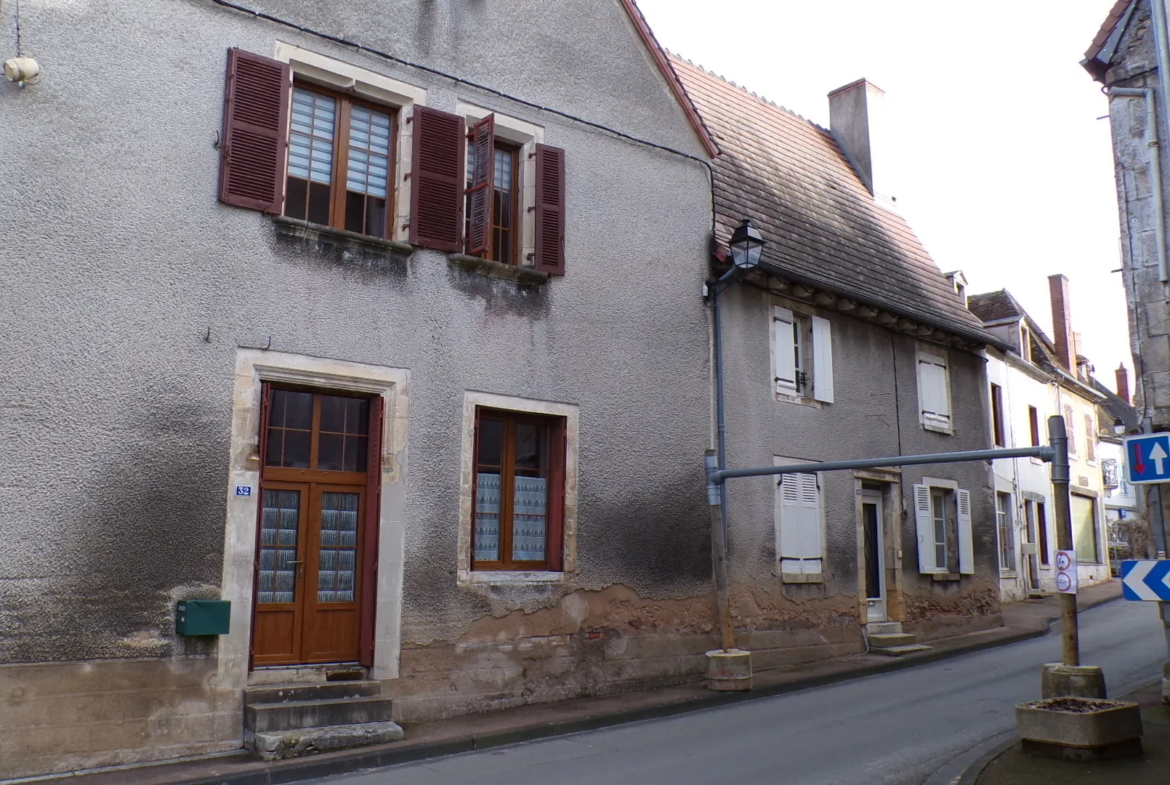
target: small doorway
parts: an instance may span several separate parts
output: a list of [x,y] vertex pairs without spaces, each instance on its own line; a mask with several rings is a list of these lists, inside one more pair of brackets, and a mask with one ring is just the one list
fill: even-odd
[[1037,502],[1031,499],[1025,499],[1025,515],[1027,544],[1025,565],[1028,575],[1028,586],[1031,591],[1036,592],[1040,591],[1040,584],[1039,567],[1037,551],[1037,519],[1036,510]]
[[374,585],[380,470],[381,399],[303,389],[275,389],[265,384],[261,413],[261,471],[252,648],[253,667],[355,662],[372,664]]
[[884,519],[882,493],[879,485],[866,483],[863,485],[861,505],[865,591],[867,608],[867,622],[880,622],[887,620],[883,523]]

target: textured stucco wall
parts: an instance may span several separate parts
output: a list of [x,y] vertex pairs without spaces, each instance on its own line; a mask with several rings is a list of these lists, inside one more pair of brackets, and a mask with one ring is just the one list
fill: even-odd
[[[195,591],[214,594],[221,579],[233,366],[241,344],[411,370],[403,640],[417,644],[456,639],[479,617],[554,604],[569,588],[458,589],[455,574],[463,394],[469,389],[580,405],[579,582],[587,590],[619,583],[648,598],[705,595],[711,574],[700,455],[710,442],[708,318],[699,297],[710,221],[708,184],[701,164],[633,144],[513,102],[201,1],[24,0],[20,7],[23,47],[45,68],[42,82],[26,88],[0,86],[0,179],[22,207],[0,213],[0,277],[5,443],[0,466],[0,663],[170,654],[180,648],[169,635],[174,599]],[[567,149],[568,275],[535,290],[458,270],[442,254],[420,250],[406,259],[312,247],[278,234],[269,218],[216,202],[225,51],[232,45],[271,56],[279,39],[428,89],[428,105],[450,112],[464,99],[545,127],[546,142]],[[594,3],[401,1],[374,3],[258,2],[256,7],[696,155],[702,151],[616,0]],[[12,4],[5,4],[0,51],[12,51]]]
[[[920,425],[917,401],[917,350],[927,344],[829,309],[818,308],[816,314],[831,321],[835,402],[813,406],[776,399],[769,371],[773,304],[789,304],[756,288],[742,286],[728,290],[725,329],[729,467],[772,465],[773,455],[816,461],[988,448],[990,441],[984,358],[952,348],[948,350],[954,434],[929,433]],[[984,616],[998,612],[995,528],[988,464],[977,462],[902,469],[901,564],[908,622],[934,615]],[[835,472],[822,475],[825,523],[824,583],[805,585],[783,585],[775,574],[774,477],[731,480],[729,498],[733,581],[744,595],[771,594],[771,608],[761,612],[760,624],[774,623],[856,624],[859,607],[856,489],[853,472]],[[971,492],[976,574],[955,582],[939,583],[918,573],[916,526],[913,513],[912,486],[924,476],[952,479]]]

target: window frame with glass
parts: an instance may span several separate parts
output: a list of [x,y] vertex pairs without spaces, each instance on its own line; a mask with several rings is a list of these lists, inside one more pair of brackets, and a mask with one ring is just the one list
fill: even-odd
[[[563,572],[563,533],[565,454],[565,417],[477,406],[472,461],[472,486],[470,564],[472,571]],[[542,490],[535,481],[522,490],[516,482],[522,477],[544,481]],[[543,558],[524,558],[536,553],[537,540],[542,539]],[[518,536],[527,544],[527,551],[516,551]],[[493,549],[496,558],[482,558]],[[500,478],[489,486],[489,478],[493,476]],[[523,436],[526,429],[531,431],[531,437]]]
[[[522,168],[522,145],[506,141],[497,136],[493,140],[492,153],[493,157],[490,220],[488,228],[487,246],[484,251],[473,254],[472,241],[472,225],[474,173],[474,141],[469,139],[466,160],[467,177],[465,195],[464,222],[464,253],[511,266],[518,266],[522,224],[520,217],[520,202],[523,189]],[[506,162],[509,176],[508,189],[504,189],[500,182],[502,168],[501,164]],[[508,240],[506,249],[499,239],[499,232],[507,232]],[[501,223],[501,215],[507,215],[507,224]],[[506,205],[507,213],[502,210]]]
[[1009,493],[996,492],[996,514],[999,550],[999,565],[1001,572],[1013,573],[1017,571],[1016,556],[1014,510],[1013,496]]
[[[394,232],[395,163],[397,152],[398,117],[395,108],[368,101],[298,79],[293,84],[290,105],[283,216],[383,240],[392,239]],[[332,127],[317,127],[316,108],[322,99],[332,102]],[[306,106],[305,96],[311,96],[314,113],[309,124],[297,122],[305,115],[299,108]],[[298,138],[310,138],[307,157],[299,153]],[[329,189],[327,199],[313,203],[313,193],[324,187]],[[327,161],[329,182],[324,184],[314,173],[323,173]],[[360,217],[351,213],[357,197],[362,200]],[[304,183],[304,198],[298,198],[296,183]],[[327,143],[325,135],[306,134],[306,130],[331,133]],[[368,117],[365,130],[360,127],[363,114]],[[354,190],[350,187],[359,184],[359,178],[364,189]],[[379,200],[384,204],[371,206],[371,199]],[[385,166],[373,166],[375,159]],[[385,169],[384,183],[379,174]],[[327,147],[318,154],[318,147]]]

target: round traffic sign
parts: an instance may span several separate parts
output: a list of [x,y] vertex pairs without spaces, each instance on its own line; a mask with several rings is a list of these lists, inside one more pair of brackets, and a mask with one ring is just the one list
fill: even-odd
[[1060,551],[1058,551],[1056,558],[1056,566],[1058,570],[1067,570],[1071,565],[1071,561],[1067,553]]
[[1061,572],[1056,575],[1056,585],[1059,592],[1067,592],[1071,587],[1072,583],[1071,576],[1063,572]]

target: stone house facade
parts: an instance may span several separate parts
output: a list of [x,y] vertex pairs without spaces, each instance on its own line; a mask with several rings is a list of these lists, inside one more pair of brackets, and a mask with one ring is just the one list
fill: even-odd
[[[728,468],[739,468],[988,448],[985,346],[1000,344],[971,313],[881,189],[882,151],[870,143],[878,137],[880,90],[862,80],[830,95],[832,129],[824,129],[685,60],[674,60],[683,84],[722,150],[714,164],[717,237],[714,272],[728,269],[723,253],[732,230],[746,217],[766,241],[759,269],[722,293]],[[728,480],[727,497],[731,613],[757,668],[863,650],[866,632],[894,628],[922,639],[1000,626],[994,510],[986,462]]]
[[[1128,307],[1130,339],[1135,371],[1133,402],[1141,418],[1141,427],[1157,432],[1170,430],[1170,256],[1166,239],[1166,212],[1170,197],[1170,162],[1166,140],[1170,138],[1170,31],[1167,27],[1167,9],[1163,0],[1118,0],[1102,23],[1081,64],[1109,95],[1109,114],[1115,165],[1120,230],[1121,266]],[[1170,495],[1162,493],[1156,484],[1139,492],[1146,497],[1158,550],[1165,552],[1162,523],[1170,513]]]
[[[28,0],[2,6],[0,49],[12,52],[18,12],[22,51],[44,69],[39,80],[0,88],[0,128],[6,140],[0,178],[23,205],[0,216],[5,367],[19,370],[0,385],[6,431],[0,524],[8,539],[0,559],[0,780],[240,748],[244,690],[268,683],[313,683],[357,673],[393,702],[394,719],[413,720],[667,683],[701,672],[714,621],[701,455],[711,443],[708,315],[701,299],[711,222],[707,161],[715,151],[633,3],[302,2],[193,0],[68,3]],[[193,599],[230,600],[230,628],[218,637],[176,635],[176,603]]]

